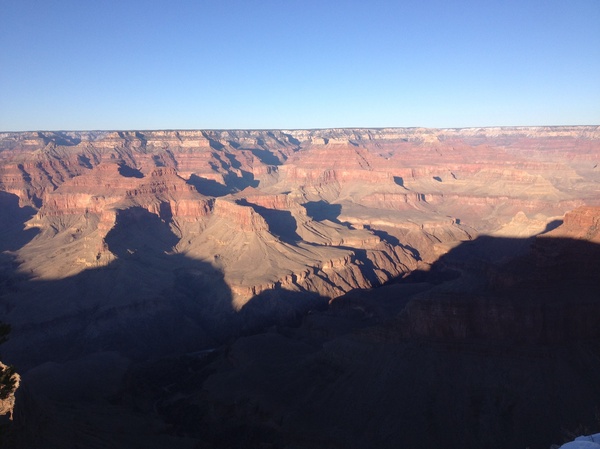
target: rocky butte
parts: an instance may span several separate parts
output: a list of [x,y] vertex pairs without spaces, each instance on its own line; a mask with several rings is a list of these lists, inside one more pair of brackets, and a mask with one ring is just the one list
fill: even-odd
[[560,430],[592,425],[600,400],[599,299],[600,126],[448,129],[400,128],[384,129],[38,132],[0,133],[0,321],[11,324],[10,340],[2,346],[2,360],[15,366],[21,375],[11,433],[14,447],[358,447],[546,447],[561,440]]

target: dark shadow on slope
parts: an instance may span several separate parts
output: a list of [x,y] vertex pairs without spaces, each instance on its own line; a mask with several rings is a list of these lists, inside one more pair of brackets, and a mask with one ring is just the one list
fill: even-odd
[[192,174],[187,182],[189,184],[195,187],[198,192],[206,196],[219,197],[234,193],[235,189],[230,188],[225,185],[221,184],[214,180],[205,178]]
[[408,274],[405,278],[393,279],[387,282],[386,285],[420,283],[427,283],[431,285],[438,285],[461,278],[461,271],[440,264],[432,266],[428,271],[418,270],[414,271]]
[[31,183],[32,179],[30,174],[26,171],[23,164],[18,164],[17,167],[20,171],[23,179],[26,183]]
[[14,251],[22,247],[36,236],[39,231],[37,228],[31,229],[25,229],[25,223],[35,215],[37,211],[33,208],[28,206],[22,207],[19,206],[19,199],[16,195],[6,192],[0,191],[0,253],[7,251]]
[[156,215],[149,213],[146,209],[139,207],[134,207],[117,211],[116,224],[105,237],[105,241],[110,251],[120,259],[134,256],[143,258],[150,257],[163,256],[167,251],[171,251],[179,239],[170,229],[167,222]]
[[382,230],[376,229],[369,225],[365,225],[364,228],[370,231],[382,240],[389,244],[393,246],[400,247],[408,251],[416,261],[421,261],[422,259],[420,254],[418,250],[409,245],[403,244],[400,242],[398,238]]
[[[263,379],[277,382],[277,387],[285,389],[288,385],[287,393],[280,398],[283,404],[290,401],[290,395],[303,395],[303,391],[299,390],[294,394],[292,390],[300,382],[307,381],[310,374],[301,369],[281,377],[272,377],[274,372],[281,373],[281,367],[286,368],[291,361],[301,362],[302,358],[316,352],[317,346],[303,342],[294,343],[282,337],[279,332],[290,333],[299,328],[307,314],[327,309],[327,299],[310,292],[292,291],[276,288],[259,293],[243,306],[238,315],[246,325],[243,336],[220,350],[207,354],[199,354],[196,359],[180,358],[169,367],[160,366],[160,377],[154,374],[153,391],[158,392],[154,403],[156,411],[162,420],[170,425],[169,433],[198,438],[208,447],[222,448],[229,447],[236,448],[261,447],[265,441],[284,444],[285,436],[273,432],[272,424],[255,419],[254,413],[263,414],[258,403],[245,397],[245,393],[251,394],[251,387]],[[214,388],[214,376],[216,370],[212,363],[223,368],[237,378],[229,385],[232,398],[242,392],[241,402],[232,409],[229,401],[222,402],[223,408],[214,404],[206,393]],[[255,368],[243,373],[249,375],[245,380],[238,377],[223,364],[226,359],[240,365],[252,364]],[[139,378],[148,378],[147,371],[138,374],[131,382],[139,384]],[[324,368],[320,368],[320,372],[313,372],[312,382],[319,379]],[[262,322],[271,327],[266,332],[264,325],[259,328],[250,324]],[[201,401],[192,400],[200,390],[204,392]],[[213,381],[212,386],[204,387],[208,379]],[[335,375],[329,369],[328,375]],[[224,417],[232,412],[228,419]]]
[[218,151],[222,151],[225,147],[224,145],[214,139],[208,138],[210,147]]
[[225,181],[227,186],[237,191],[241,191],[249,187],[255,188],[259,186],[259,181],[254,179],[254,175],[251,173],[245,171],[241,171],[242,175],[241,177],[237,176],[236,174],[230,173],[224,176]]
[[153,155],[152,157],[155,167],[165,167],[166,165],[161,155]]
[[535,240],[534,238],[519,239],[509,238],[500,238],[488,236],[481,236],[473,240],[463,242],[447,254],[441,257],[437,263],[440,264],[453,264],[460,266],[478,264],[483,262],[486,263],[500,264],[507,261],[526,254]]
[[563,224],[563,220],[561,219],[556,219],[558,220],[554,220],[547,224],[546,228],[540,233],[543,234],[544,234],[553,230],[557,228]]
[[[363,249],[353,248],[355,247],[337,246],[341,249],[349,251],[354,254],[354,259],[361,267],[361,271],[364,277],[368,280],[371,285],[380,285],[380,282],[376,272],[376,268],[372,260],[368,257],[367,250]],[[389,276],[389,272],[385,274]]]
[[467,273],[476,278],[478,289],[486,278],[486,270],[494,270],[505,263],[515,260],[531,251],[531,246],[536,241],[534,237],[524,239],[502,238],[487,236],[481,236],[473,240],[463,242],[448,253],[442,256],[427,270],[417,270],[410,273],[406,276],[388,281],[388,284],[405,283],[419,283],[424,282],[436,285],[459,279],[463,274]]
[[118,171],[122,176],[132,178],[143,178],[144,176],[141,171],[135,168],[133,168],[125,164],[119,164],[119,168]]
[[296,221],[290,211],[284,210],[269,209],[261,206],[250,203],[245,199],[237,201],[241,205],[252,207],[255,211],[263,217],[267,223],[270,232],[274,235],[278,237],[283,241],[290,243],[295,243],[301,240],[300,236],[296,233],[297,225]]
[[259,159],[263,164],[268,165],[278,166],[282,164],[280,160],[271,152],[267,150],[261,149],[252,149],[251,151],[253,155]]
[[[314,292],[302,291],[293,291],[280,288],[274,288],[276,289],[266,290],[255,296],[242,307],[240,314],[242,321],[249,324],[254,323],[261,323],[261,327],[275,325],[299,326],[302,322],[304,317],[308,311],[321,310],[326,310],[328,303],[328,298],[323,297]],[[252,327],[246,327],[246,333],[256,332],[260,328]]]
[[393,178],[395,183],[396,184],[406,189],[403,178],[398,176],[394,176]]
[[92,169],[94,167],[93,166],[89,157],[82,154],[78,155],[78,161],[80,165],[88,169]]
[[340,204],[331,204],[321,200],[318,201],[313,201],[303,204],[309,217],[316,221],[328,220],[337,224],[341,224],[338,218],[341,213],[342,207]]
[[236,159],[234,155],[229,153],[225,153],[225,156],[228,160],[230,165],[235,169],[240,169],[242,166],[240,162]]
[[159,218],[168,224],[172,224],[173,216],[173,212],[171,206],[168,202],[161,202],[159,205],[158,212]]
[[[300,148],[301,142],[290,134],[284,133],[282,133],[283,137],[284,135],[288,141],[293,145]],[[297,149],[294,150],[297,151]]]
[[[11,307],[3,298],[18,290],[20,285],[27,282],[28,276],[18,271],[19,264],[15,252],[31,241],[39,232],[38,228],[26,229],[26,223],[37,213],[34,208],[27,206],[19,207],[19,199],[16,195],[0,190],[0,307],[0,322],[11,325],[7,315]],[[7,362],[2,357],[0,361]]]
[[227,143],[228,145],[237,150],[240,149],[241,146],[242,145],[237,142],[233,140],[228,140]]
[[221,184],[214,180],[201,177],[194,174],[191,175],[187,183],[195,187],[196,190],[200,193],[207,196],[218,197],[229,195],[245,189],[248,187],[258,187],[259,181],[254,179],[254,176],[250,173],[246,172],[242,172],[242,177],[237,176],[236,174],[230,173],[224,176],[225,185]]

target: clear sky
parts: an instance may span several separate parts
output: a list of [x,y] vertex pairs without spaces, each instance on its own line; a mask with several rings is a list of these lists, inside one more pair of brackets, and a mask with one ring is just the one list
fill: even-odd
[[298,128],[418,126],[445,127],[600,124],[600,0],[417,0],[413,1],[353,0],[0,0],[0,131],[124,129]]

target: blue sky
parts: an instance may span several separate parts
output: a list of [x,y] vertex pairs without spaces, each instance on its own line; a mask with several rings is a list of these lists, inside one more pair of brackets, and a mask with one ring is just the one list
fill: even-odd
[[600,124],[600,0],[361,1],[265,0],[160,0],[0,0],[0,131],[114,129],[297,128],[417,126],[445,127]]

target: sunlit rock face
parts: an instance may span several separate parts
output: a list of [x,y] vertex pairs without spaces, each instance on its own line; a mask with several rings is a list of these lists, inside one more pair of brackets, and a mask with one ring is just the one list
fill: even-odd
[[[536,282],[548,273],[560,279],[577,255],[560,246],[565,237],[598,242],[596,205],[600,207],[600,127],[568,127],[453,129],[350,129],[243,131],[41,132],[0,134],[0,280],[1,320],[12,324],[12,336],[2,349],[9,363],[22,364],[25,382],[43,378],[60,378],[56,362],[76,373],[83,366],[102,366],[108,359],[123,372],[131,361],[212,347],[273,324],[297,322],[305,312],[343,303],[348,295],[454,263],[451,251],[484,236],[523,241],[537,235],[532,256],[520,263],[538,266]],[[461,340],[488,335],[503,338],[524,331],[528,340],[553,340],[544,326],[548,315],[531,305],[531,319],[523,328],[511,303],[479,305],[474,309],[468,299],[477,295],[471,287],[463,301],[446,304],[433,294],[428,301],[413,304],[394,321],[398,326],[377,328],[369,337],[386,343],[412,338]],[[518,244],[514,254],[492,248],[487,254],[495,264],[475,263],[492,285],[509,288],[526,283],[517,273],[496,263],[523,250]],[[492,317],[511,326],[489,326],[486,319]],[[569,264],[555,261],[559,252]]]

